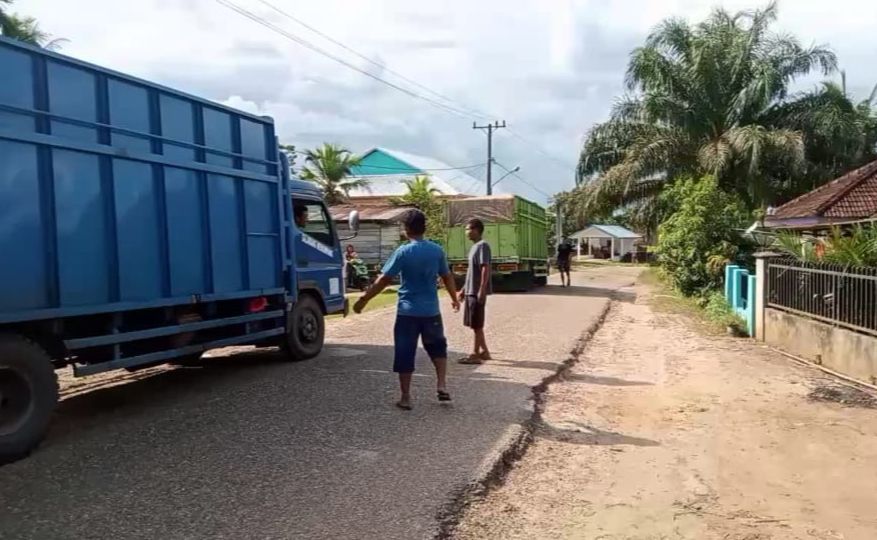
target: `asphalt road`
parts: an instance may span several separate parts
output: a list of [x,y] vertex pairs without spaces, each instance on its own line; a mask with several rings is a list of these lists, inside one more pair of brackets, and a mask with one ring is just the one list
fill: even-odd
[[[565,361],[581,332],[603,311],[611,291],[632,284],[636,269],[611,267],[574,274],[574,288],[547,287],[528,294],[494,295],[488,305],[488,338],[497,361],[480,366],[452,365],[449,382],[454,404],[444,406],[435,400],[432,366],[420,357],[414,383],[414,411],[404,412],[392,407],[398,390],[392,368],[392,308],[330,323],[327,347],[321,356],[308,362],[287,363],[277,351],[227,351],[196,368],[158,370],[140,375],[103,379],[95,387],[68,388],[45,443],[28,459],[0,468],[0,538],[168,538],[352,538],[411,539],[432,537],[437,527],[436,514],[452,495],[483,472],[530,415],[531,388]],[[469,333],[460,326],[461,315],[444,314],[453,357],[462,356],[469,346]]]

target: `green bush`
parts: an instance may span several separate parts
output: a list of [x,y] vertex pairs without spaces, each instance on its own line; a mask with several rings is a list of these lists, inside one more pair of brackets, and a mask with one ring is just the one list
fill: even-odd
[[674,287],[687,296],[699,295],[704,296],[721,285],[724,266],[737,258],[741,243],[740,230],[747,225],[748,213],[740,200],[720,189],[716,180],[712,175],[697,179],[685,179],[675,182],[662,196],[667,204],[677,209],[658,227],[658,242],[655,250],[662,270]]
[[722,292],[714,291],[706,297],[705,302],[704,311],[707,319],[714,323],[723,327],[731,326],[741,329],[745,328],[746,324],[742,317],[736,313],[728,303]]

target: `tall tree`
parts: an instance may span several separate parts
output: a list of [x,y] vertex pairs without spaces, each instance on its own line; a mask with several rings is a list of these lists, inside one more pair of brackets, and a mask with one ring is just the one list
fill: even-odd
[[877,98],[877,85],[868,98],[856,103],[848,96],[844,81],[839,85],[833,82],[825,82],[813,91],[797,94],[793,100],[776,108],[772,113],[771,122],[788,126],[805,134],[805,146],[806,162],[803,174],[782,176],[782,171],[777,171],[779,202],[783,202],[804,191],[811,190],[824,180],[835,178],[857,167],[877,158],[877,116],[872,108]]
[[36,19],[32,17],[22,16],[11,13],[8,9],[12,4],[14,0],[0,0],[0,35],[13,39],[19,40],[30,44],[52,49],[58,48],[65,40],[61,39],[52,39],[51,35],[41,29]]
[[434,187],[430,178],[424,175],[419,175],[414,178],[403,181],[408,191],[404,195],[392,199],[392,204],[415,207],[422,211],[427,217],[427,229],[425,234],[426,238],[431,239],[440,243],[444,243],[446,230],[445,203],[440,199],[441,191]]
[[313,182],[319,186],[323,192],[327,205],[340,204],[348,200],[350,189],[368,187],[368,180],[361,178],[351,178],[352,168],[358,165],[362,159],[358,156],[354,155],[347,149],[335,144],[325,143],[321,147],[305,152],[305,164],[300,173],[302,179]]
[[[626,78],[629,94],[617,102],[608,121],[597,125],[587,135],[577,168],[581,187],[576,190],[578,209],[586,214],[631,205],[646,214],[653,213],[657,194],[678,177],[714,174],[722,190],[739,195],[751,208],[770,202],[789,181],[807,173],[805,141],[813,126],[808,124],[812,111],[792,122],[790,110],[805,96],[789,96],[789,86],[795,79],[817,70],[827,75],[835,71],[838,63],[833,52],[822,46],[804,47],[792,36],[774,34],[768,30],[778,14],[775,2],[763,9],[732,14],[719,8],[696,27],[680,19],[667,19],[656,28],[643,45],[632,52]],[[855,163],[855,153],[846,148],[830,150],[839,164]],[[827,133],[837,129],[841,120],[824,117],[820,128]]]
[[298,154],[295,145],[289,144],[280,144],[279,147],[280,151],[284,153],[287,157],[289,165],[290,171],[290,175],[294,173],[295,162]]

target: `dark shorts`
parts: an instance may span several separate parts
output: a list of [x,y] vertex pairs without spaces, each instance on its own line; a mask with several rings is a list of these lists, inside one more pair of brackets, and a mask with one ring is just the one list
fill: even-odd
[[396,319],[394,330],[395,351],[393,371],[399,373],[412,373],[415,369],[415,358],[419,339],[421,340],[424,348],[431,359],[447,358],[447,341],[444,334],[443,323],[441,316],[421,317],[398,315]]
[[464,313],[464,325],[475,330],[484,328],[485,320],[485,311],[486,303],[480,303],[476,296],[467,295],[465,298]]
[[570,259],[558,259],[557,263],[558,269],[559,271],[564,272],[570,272],[571,267],[571,263]]

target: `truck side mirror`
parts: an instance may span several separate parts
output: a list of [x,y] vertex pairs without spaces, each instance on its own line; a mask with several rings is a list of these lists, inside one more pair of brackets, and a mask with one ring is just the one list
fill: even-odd
[[348,224],[349,230],[352,234],[346,237],[340,238],[341,241],[351,240],[357,236],[360,228],[360,216],[358,211],[352,210],[348,217]]

